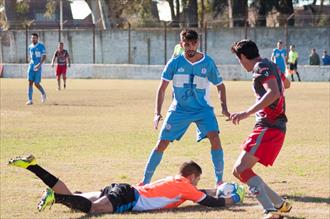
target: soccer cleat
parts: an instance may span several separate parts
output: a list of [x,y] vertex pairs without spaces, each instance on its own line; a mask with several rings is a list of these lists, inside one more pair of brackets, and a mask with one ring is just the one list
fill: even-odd
[[266,211],[265,210],[263,219],[283,219],[283,217],[278,211],[272,210],[270,211]]
[[40,201],[39,202],[37,206],[37,208],[39,211],[40,212],[44,210],[48,205],[50,210],[51,206],[55,203],[55,198],[54,191],[52,189],[48,188],[47,188],[45,192],[43,194]]
[[32,100],[28,100],[26,103],[26,105],[32,105],[33,104]]
[[41,95],[41,102],[44,103],[45,103],[47,98],[46,93],[45,93]]
[[283,213],[287,213],[291,211],[292,207],[291,203],[287,202],[289,201],[284,200],[282,205],[280,206],[282,207],[276,208],[279,212]]
[[239,195],[240,199],[240,203],[243,203],[243,201],[245,197],[245,189],[243,185],[238,185],[236,189],[236,193]]
[[243,185],[236,184],[235,187],[236,187],[232,194],[232,196],[231,196],[234,203],[235,204],[243,203],[245,195],[245,189]]
[[8,165],[24,168],[26,168],[31,165],[36,165],[36,160],[34,156],[30,154],[31,155],[29,155],[25,157],[17,157],[8,161]]

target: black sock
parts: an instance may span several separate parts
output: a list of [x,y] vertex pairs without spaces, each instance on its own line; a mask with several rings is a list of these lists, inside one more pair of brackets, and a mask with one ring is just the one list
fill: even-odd
[[89,213],[91,209],[92,203],[91,201],[84,197],[77,195],[64,195],[55,193],[55,203],[60,203],[72,209],[81,211],[85,213]]
[[56,183],[58,182],[58,178],[57,178],[47,171],[38,165],[31,165],[26,168],[38,176],[48,187],[53,188]]

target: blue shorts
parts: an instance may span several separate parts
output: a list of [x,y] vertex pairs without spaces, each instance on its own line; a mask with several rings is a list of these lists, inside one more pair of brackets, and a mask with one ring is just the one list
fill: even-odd
[[167,114],[161,129],[159,136],[159,140],[167,140],[171,141],[178,140],[182,137],[188,128],[190,124],[194,122],[197,126],[196,130],[197,134],[196,138],[197,142],[198,142],[205,138],[209,132],[214,131],[219,132],[219,128],[213,109],[207,110],[198,112],[194,112],[170,111]]
[[34,71],[34,64],[29,64],[28,70],[27,74],[28,72],[28,80],[31,81],[35,82],[36,83],[40,83],[41,81],[41,66],[38,71]]

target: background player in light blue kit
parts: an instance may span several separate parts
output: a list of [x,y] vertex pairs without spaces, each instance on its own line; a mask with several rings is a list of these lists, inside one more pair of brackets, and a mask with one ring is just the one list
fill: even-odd
[[30,55],[31,60],[28,69],[28,78],[29,82],[28,93],[28,100],[25,104],[29,105],[33,104],[32,98],[33,94],[33,83],[34,83],[41,93],[41,102],[45,102],[46,98],[46,94],[43,88],[40,84],[41,80],[42,66],[46,59],[46,51],[44,46],[42,43],[38,42],[38,34],[32,32],[31,37],[31,43],[28,48]]
[[283,49],[283,43],[282,41],[278,41],[277,46],[278,47],[274,49],[272,54],[271,59],[274,63],[276,63],[279,68],[281,72],[281,77],[284,82],[283,76],[284,77],[285,77],[286,65],[287,57],[287,53],[285,49],[284,47]]
[[196,123],[197,127],[197,142],[205,138],[209,138],[211,145],[211,155],[215,173],[217,185],[223,183],[223,171],[224,167],[223,152],[220,141],[218,124],[213,109],[209,101],[209,86],[210,82],[217,87],[219,97],[221,104],[223,114],[229,118],[230,114],[227,109],[225,87],[221,76],[214,62],[208,55],[197,52],[198,44],[198,33],[193,30],[186,30],[181,33],[181,45],[184,49],[184,53],[173,58],[169,61],[163,71],[160,85],[157,92],[154,122],[154,128],[157,129],[159,121],[162,117],[161,110],[164,99],[166,89],[170,81],[173,81],[173,88],[174,94],[172,103],[168,111],[160,132],[158,141],[149,158],[141,184],[148,184],[161,160],[164,152],[168,145],[175,140],[180,140],[192,122]]

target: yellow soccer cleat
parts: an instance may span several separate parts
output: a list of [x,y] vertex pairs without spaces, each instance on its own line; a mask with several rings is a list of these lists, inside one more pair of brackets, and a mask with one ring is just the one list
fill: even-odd
[[276,208],[279,212],[283,213],[287,213],[291,211],[292,207],[291,203],[290,203],[287,201],[285,199],[281,207],[277,208]]
[[241,185],[237,184],[236,192],[235,192],[240,198],[240,202],[238,203],[243,203],[243,201],[245,197],[245,189],[243,185]]
[[43,194],[40,201],[39,202],[37,206],[37,208],[39,211],[40,212],[44,210],[48,205],[50,209],[51,207],[55,202],[55,198],[54,191],[52,189],[48,188],[47,188],[45,192]]
[[14,159],[12,159],[8,161],[8,165],[13,166],[24,168],[26,169],[28,166],[32,165],[36,165],[36,160],[34,156],[30,154],[30,155],[23,157],[17,157]]

